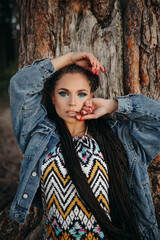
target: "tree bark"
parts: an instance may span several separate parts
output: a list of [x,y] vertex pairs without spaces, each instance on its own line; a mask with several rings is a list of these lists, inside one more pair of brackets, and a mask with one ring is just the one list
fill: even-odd
[[147,95],[152,98],[156,99],[160,99],[160,1],[130,0],[128,4],[124,13],[123,23],[124,29],[124,73],[125,93],[142,93]]
[[122,42],[122,21],[119,1],[112,0],[108,1],[78,1],[80,0],[72,1],[56,1],[50,0],[41,2],[40,0],[36,1],[23,1],[19,0],[20,11],[21,33],[19,61],[19,67],[29,64],[34,60],[38,58],[49,57],[55,57],[70,51],[89,51],[95,54],[107,69],[106,76],[101,77],[101,89],[99,89],[98,94],[103,97],[114,97],[123,94],[123,77]]
[[[124,93],[142,93],[150,97],[155,99],[160,100],[160,1],[154,1],[134,0],[130,0],[125,6],[124,16],[122,13],[123,18],[123,22],[124,50]],[[150,181],[151,185],[152,195],[155,206],[158,223],[160,228],[160,161],[160,155],[150,164],[149,171]]]
[[[42,1],[38,0],[17,0],[19,12],[20,30],[19,67],[30,64],[35,60],[40,58],[49,57],[53,58],[70,51],[91,51],[102,63],[106,69],[106,74],[100,77],[101,85],[96,94],[101,97],[111,98],[130,93],[143,93],[152,98],[160,100],[160,0],[103,0],[97,1],[83,0],[46,0]],[[153,161],[150,167],[150,174],[152,194],[156,210],[157,219],[160,225],[160,156]],[[28,220],[25,226],[21,228],[21,233],[26,233],[26,228],[32,231],[30,234],[21,234],[20,240],[38,239],[34,236],[34,232],[31,227],[32,221]],[[35,223],[34,230],[39,223],[40,218],[34,218]],[[17,239],[12,231],[9,238],[10,240]],[[35,209],[31,211],[32,216],[38,215]],[[7,220],[11,225],[11,220]]]

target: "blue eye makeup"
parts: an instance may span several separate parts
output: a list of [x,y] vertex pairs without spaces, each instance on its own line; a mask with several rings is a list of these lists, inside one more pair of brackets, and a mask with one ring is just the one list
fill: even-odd
[[87,94],[85,93],[79,93],[78,96],[79,98],[83,98],[87,96]]
[[[62,92],[57,93],[62,97],[64,98],[69,97],[69,93],[68,93],[64,91]],[[86,93],[81,92],[77,94],[78,99],[79,98],[83,98],[87,96],[87,93]]]
[[68,97],[68,94],[65,92],[60,92],[58,93],[61,97],[65,97],[63,98]]

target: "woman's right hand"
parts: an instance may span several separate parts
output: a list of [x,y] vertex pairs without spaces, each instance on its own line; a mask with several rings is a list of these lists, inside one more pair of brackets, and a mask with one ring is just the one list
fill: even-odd
[[72,61],[74,64],[79,65],[79,66],[84,68],[89,71],[93,72],[93,74],[97,74],[97,76],[100,72],[100,70],[103,72],[105,72],[105,70],[103,66],[93,54],[88,52],[71,52],[73,53],[69,53]]
[[93,54],[88,52],[71,52],[56,58],[52,60],[51,60],[56,70],[60,70],[60,69],[69,65],[74,64],[78,65],[84,68],[89,71],[93,72],[93,74],[97,74],[97,76],[100,72],[100,70],[103,72],[105,72],[105,70],[103,66]]
[[76,119],[80,121],[94,119],[96,119],[105,115],[109,113],[112,113],[118,110],[118,101],[116,100],[111,99],[95,98],[90,98],[84,102],[83,108],[82,108],[80,113],[76,115]]

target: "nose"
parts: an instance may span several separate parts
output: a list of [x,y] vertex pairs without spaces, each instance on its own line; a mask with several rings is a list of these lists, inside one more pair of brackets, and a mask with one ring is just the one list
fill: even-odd
[[76,100],[75,96],[70,96],[69,103],[70,106],[76,106]]

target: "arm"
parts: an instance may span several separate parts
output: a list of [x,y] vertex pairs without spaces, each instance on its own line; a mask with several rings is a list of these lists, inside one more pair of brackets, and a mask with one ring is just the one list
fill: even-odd
[[56,71],[66,66],[74,63],[90,71],[97,73],[101,70],[104,71],[103,67],[97,59],[91,53],[82,52],[78,53],[69,53],[51,60],[49,58],[36,61],[30,66],[25,67],[18,71],[11,79],[9,87],[10,103],[12,122],[14,130],[15,136],[23,153],[30,138],[32,133],[35,129],[39,123],[40,123],[46,118],[47,114],[46,110],[42,104],[41,105],[42,96],[41,92],[44,88],[44,84],[47,80],[53,76]]
[[119,105],[119,109],[116,113],[125,116],[129,119],[128,123],[129,131],[131,135],[136,141],[144,150],[146,154],[146,163],[144,158],[143,161],[148,165],[160,152],[160,101],[157,101],[149,98],[144,95],[128,95],[130,96],[125,96],[118,99]]
[[148,163],[159,154],[160,150],[160,102],[149,98],[144,95],[133,95],[129,95],[117,98],[117,100],[97,99],[91,99],[86,101],[84,105],[84,115],[80,115],[76,117],[79,119],[88,119],[97,118],[109,113],[115,112],[115,114],[125,116],[128,120],[128,122],[122,120],[119,125],[124,126],[122,125],[128,126],[129,131],[131,135],[144,149],[146,153],[148,159]]
[[69,53],[59,57],[52,60],[51,61],[54,66],[56,70],[60,70],[60,69],[69,65],[74,64],[79,65],[79,66],[84,68],[89,71],[93,72],[93,74],[97,74],[97,76],[100,72],[100,70],[103,72],[105,72],[105,70],[103,66],[102,65],[92,53],[84,52],[73,52]]
[[33,65],[25,67],[18,71],[11,79],[9,87],[10,105],[12,122],[15,135],[18,143],[23,153],[27,143],[29,139],[30,135],[38,124],[44,120],[47,114],[45,109],[41,103],[42,97],[41,91],[43,90],[44,85],[45,81],[51,77],[55,73],[55,69],[52,64],[49,58],[43,60],[34,62]]
[[92,119],[96,119],[107,114],[115,112],[118,108],[118,101],[116,100],[110,99],[96,98],[92,98],[86,101],[85,102],[80,114],[79,114],[75,117],[80,121]]
[[92,119],[96,119],[104,115],[115,112],[117,114],[123,115],[124,116],[131,120],[138,121],[139,121],[144,124],[149,124],[147,123],[151,121],[151,125],[154,126],[154,124],[159,124],[160,118],[160,102],[149,98],[147,96],[139,94],[131,94],[126,96],[118,97],[115,101],[114,99],[92,98],[86,101],[82,109],[81,114],[77,115],[77,119],[83,120]]
[[129,125],[129,130],[131,135],[139,144],[144,150],[146,154],[147,159],[146,160],[146,164],[149,165],[149,164],[160,152],[160,101],[157,101],[149,98],[144,95],[129,95],[129,96],[118,98],[119,104],[119,109],[117,112],[118,114],[125,115],[129,120],[130,118]]

